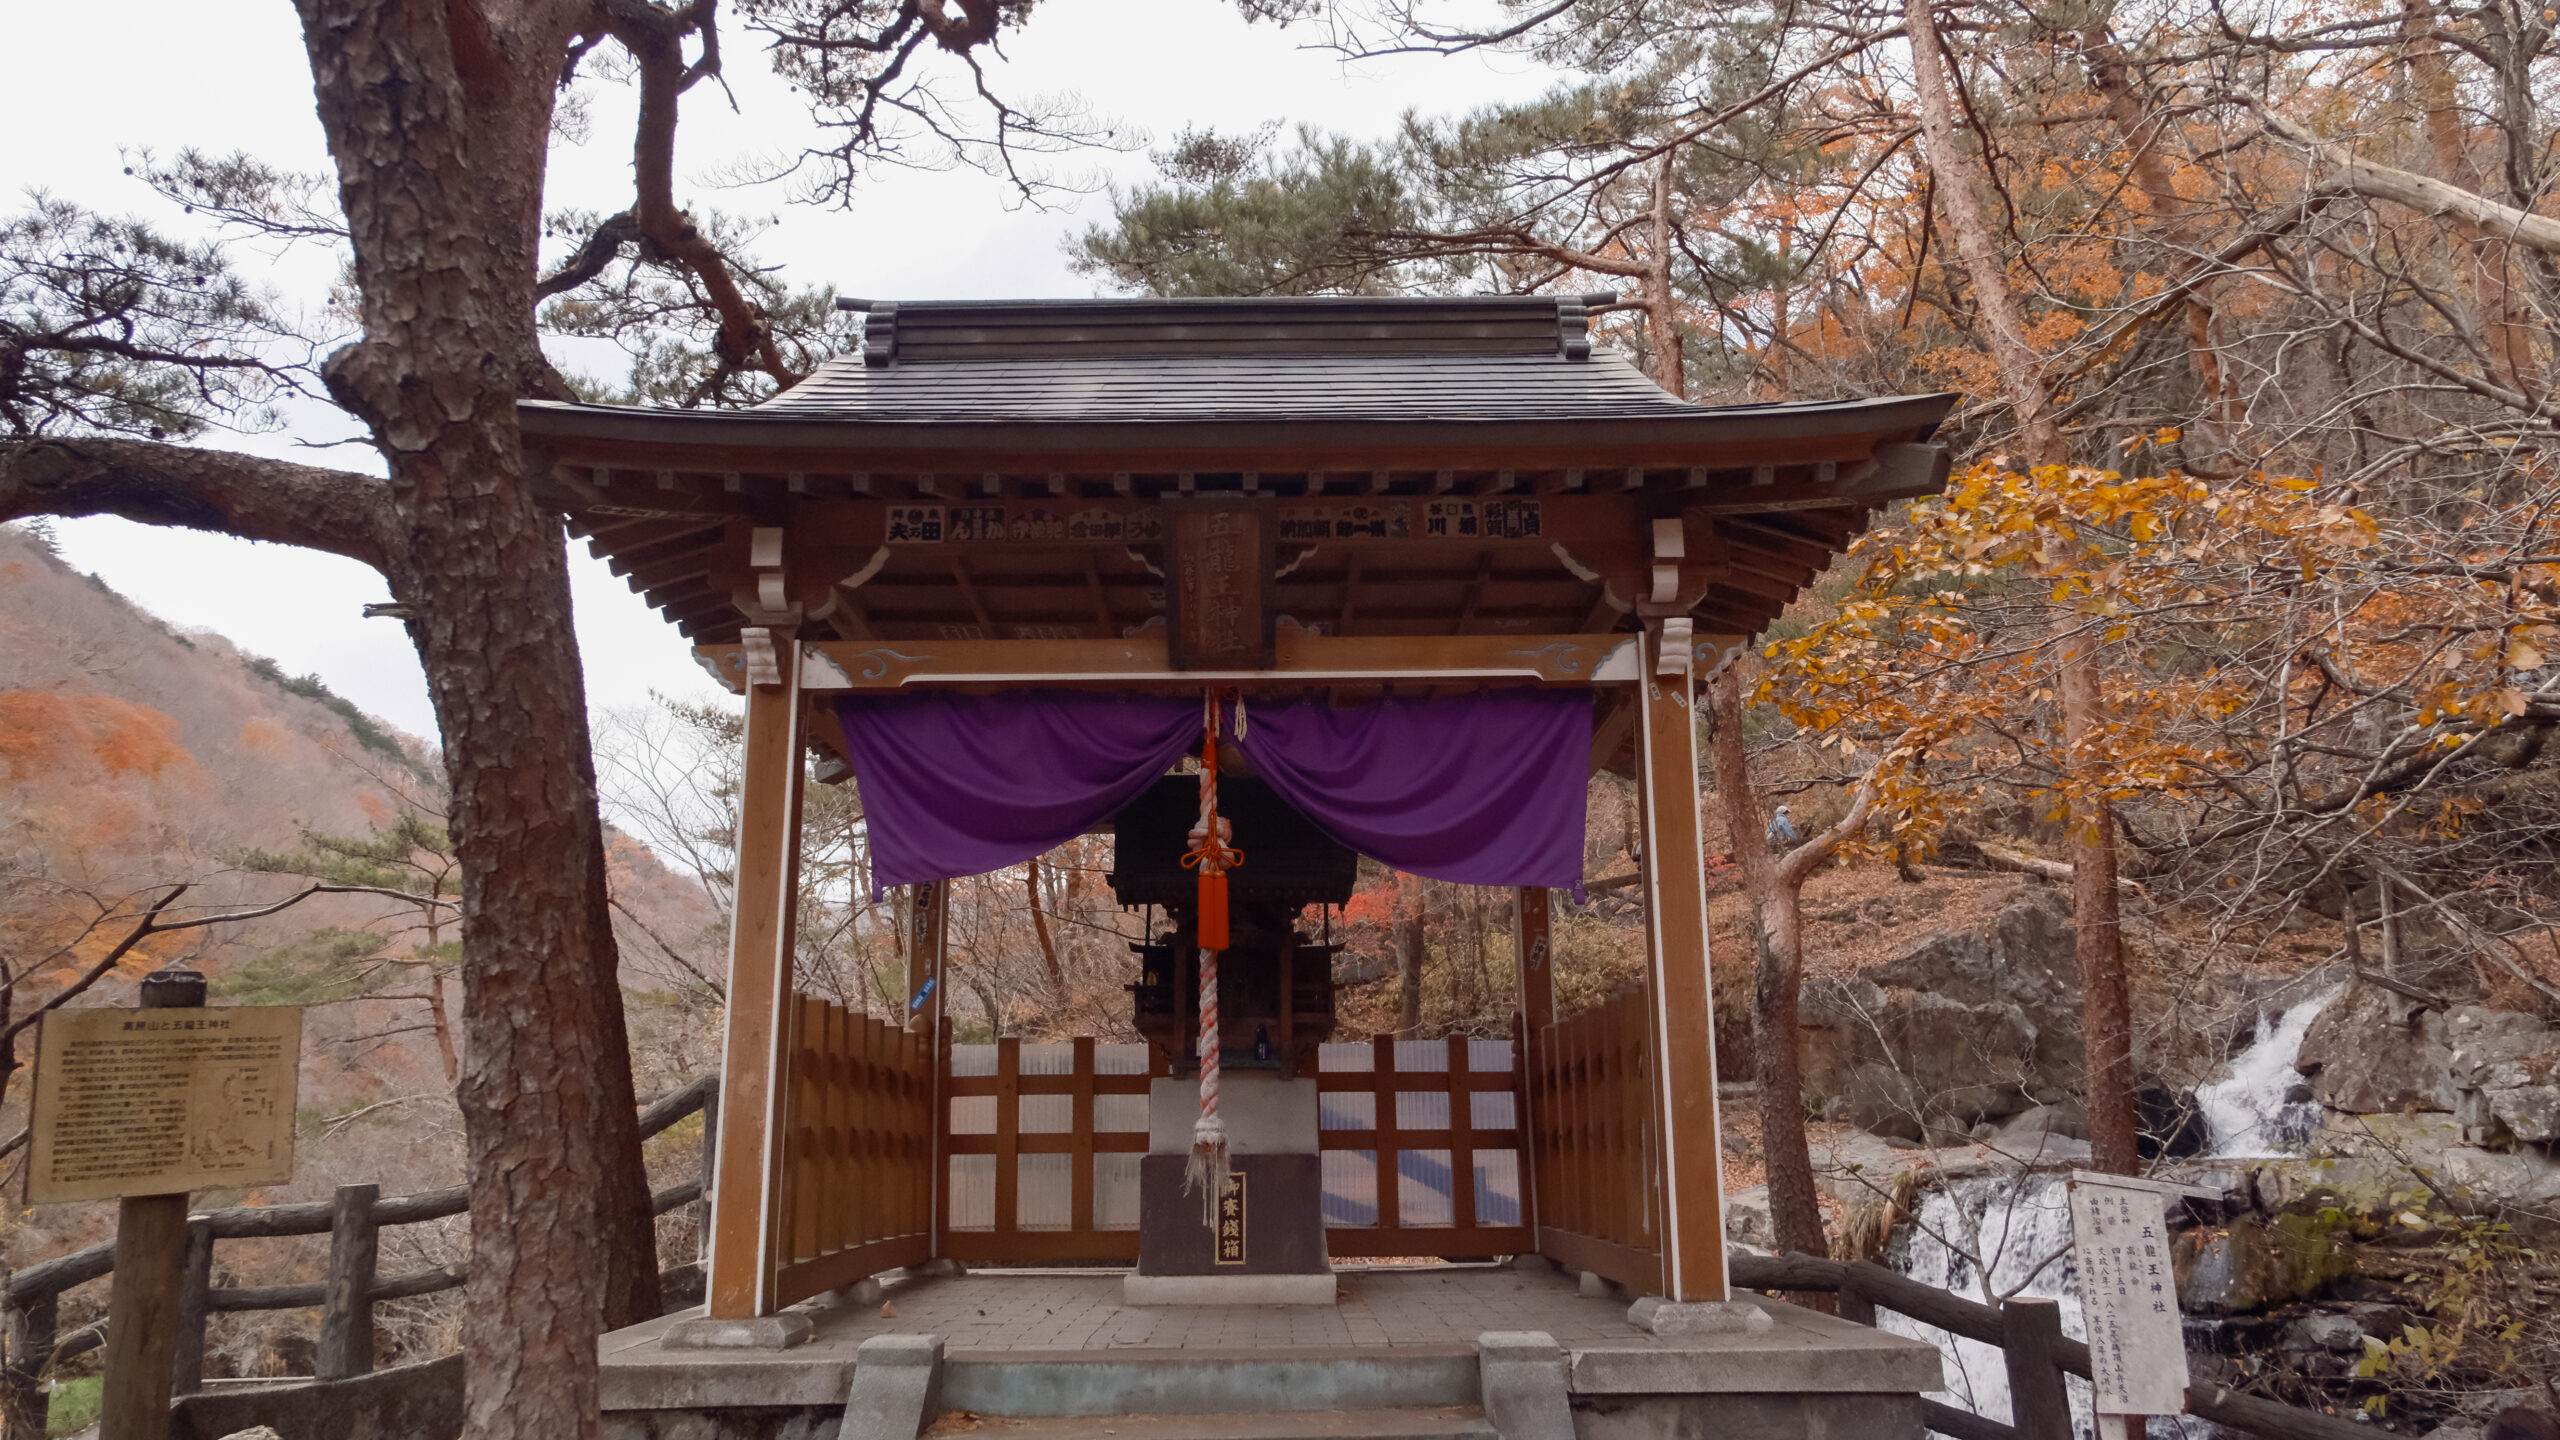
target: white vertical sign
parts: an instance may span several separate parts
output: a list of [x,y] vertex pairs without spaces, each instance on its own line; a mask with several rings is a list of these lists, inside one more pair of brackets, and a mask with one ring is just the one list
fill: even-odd
[[2154,1415],[2183,1413],[2188,1378],[2163,1191],[2142,1183],[2077,1171],[2070,1187],[2075,1257],[2091,1355],[2093,1410],[2098,1415]]

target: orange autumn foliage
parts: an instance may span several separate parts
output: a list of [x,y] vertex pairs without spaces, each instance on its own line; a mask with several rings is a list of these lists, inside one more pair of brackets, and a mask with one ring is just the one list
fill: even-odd
[[113,696],[68,694],[52,691],[0,691],[0,778],[20,784],[89,767],[109,777],[172,778],[169,773],[194,774],[197,764],[176,737],[176,722],[161,710]]

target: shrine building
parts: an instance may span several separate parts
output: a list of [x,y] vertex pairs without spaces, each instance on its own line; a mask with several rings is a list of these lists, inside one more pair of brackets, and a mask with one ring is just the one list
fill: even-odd
[[[1344,1412],[1389,1417],[1339,1434],[1536,1435],[1667,1434],[1740,1423],[1805,1435],[1851,1423],[1914,1440],[1938,1359],[1928,1347],[1728,1288],[1695,695],[1887,505],[1944,484],[1946,395],[1714,407],[1675,400],[1589,332],[1593,296],[867,303],[861,349],[742,413],[525,402],[524,440],[572,531],[694,644],[703,667],[745,701],[743,793],[704,1307],[606,1340],[608,1434],[768,1435],[749,1411],[890,1414],[886,1435],[952,1407],[994,1417]],[[945,968],[948,883],[1015,867],[1080,834],[1112,835],[1111,887],[1133,922],[1127,1041],[955,1043]],[[1364,855],[1397,870],[1511,893],[1519,988],[1510,1033],[1422,1041],[1337,1039],[1334,920]],[[857,1014],[794,985],[799,818],[808,783],[860,791],[872,886],[900,918],[906,1000]],[[1603,768],[1636,781],[1646,983],[1578,1014],[1558,1014],[1548,965],[1550,913],[1582,888],[1586,785]]]

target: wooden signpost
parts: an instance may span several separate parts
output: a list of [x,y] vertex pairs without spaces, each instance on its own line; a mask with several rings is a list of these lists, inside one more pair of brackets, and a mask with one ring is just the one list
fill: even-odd
[[2092,1406],[2102,1440],[2119,1440],[2142,1433],[2142,1417],[2183,1413],[2189,1377],[2166,1212],[2168,1198],[2180,1194],[2211,1195],[2215,1192],[2087,1171],[2074,1171],[2069,1189],[2077,1272],[2090,1351]]
[[193,971],[164,971],[144,978],[139,1009],[56,1010],[40,1023],[27,1195],[30,1204],[113,1198],[120,1200],[106,1342],[100,1440],[165,1440],[169,1431],[181,1284],[188,1239],[188,1191],[199,1187],[242,1188],[291,1180],[301,1012],[287,1007],[204,1008],[206,979]]

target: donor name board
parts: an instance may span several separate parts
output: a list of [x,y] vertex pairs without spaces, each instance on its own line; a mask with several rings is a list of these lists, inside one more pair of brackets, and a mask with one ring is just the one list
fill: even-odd
[[290,1006],[143,1009],[101,1008],[54,1011],[40,1022],[27,1203],[38,1204],[284,1183],[291,1179],[302,1012]]

